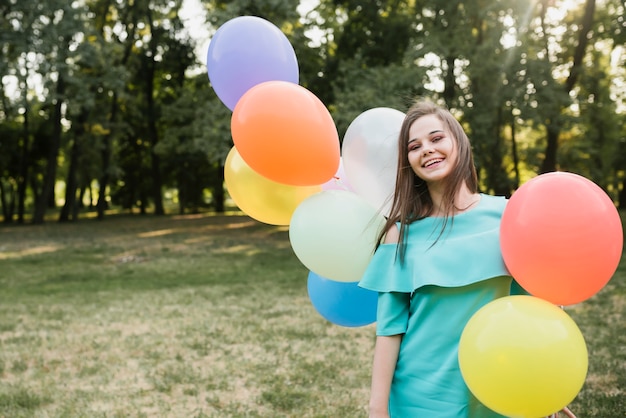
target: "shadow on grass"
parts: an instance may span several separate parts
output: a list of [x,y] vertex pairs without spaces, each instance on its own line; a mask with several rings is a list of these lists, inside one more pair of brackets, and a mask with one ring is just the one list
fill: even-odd
[[34,411],[42,406],[51,402],[51,399],[32,392],[24,388],[9,386],[11,387],[6,387],[0,391],[0,412],[3,416],[16,418],[25,417],[32,417]]
[[[91,299],[90,295],[105,292],[145,291],[170,288],[222,285],[236,286],[272,284],[287,285],[295,280],[300,282],[306,278],[306,270],[298,261],[290,246],[287,228],[262,224],[244,216],[176,216],[159,218],[133,217],[121,217],[103,222],[89,221],[76,224],[28,226],[25,234],[12,245],[3,246],[0,257],[4,256],[4,273],[0,278],[0,285],[6,290],[0,298],[11,298],[17,295],[48,296],[79,296]],[[51,251],[33,251],[34,248],[47,248]]]

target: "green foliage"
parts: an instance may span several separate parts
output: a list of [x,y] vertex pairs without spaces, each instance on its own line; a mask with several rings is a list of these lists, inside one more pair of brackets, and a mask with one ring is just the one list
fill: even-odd
[[339,67],[339,76],[337,82],[333,83],[335,102],[331,109],[341,139],[351,122],[360,114],[369,109],[379,107],[389,107],[397,110],[404,111],[416,97],[422,94],[424,90],[420,80],[424,78],[424,72],[419,69],[410,70],[403,66],[397,65],[374,67],[367,67],[358,59],[343,61]]
[[[550,169],[577,171],[598,183],[617,201],[626,199],[623,118],[626,101],[624,58],[624,3],[620,0],[573,2],[563,0],[530,2],[473,0],[469,1],[380,0],[367,2],[352,0],[320,0],[302,17],[300,0],[232,1],[205,0],[206,28],[211,34],[231,18],[248,14],[263,17],[281,28],[295,49],[300,71],[300,84],[315,93],[329,108],[341,137],[354,118],[371,107],[388,106],[404,111],[415,96],[428,96],[449,106],[461,119],[471,137],[484,190],[509,195],[524,179]],[[209,190],[217,197],[221,188],[219,170],[232,144],[229,130],[230,112],[213,93],[201,57],[194,56],[195,45],[178,15],[183,2],[162,0],[65,2],[24,0],[0,3],[0,74],[2,81],[0,108],[1,141],[0,176],[3,212],[7,220],[23,219],[29,203],[39,205],[39,214],[50,186],[59,181],[77,189],[66,197],[79,196],[91,185],[101,192],[98,208],[100,217],[110,197],[126,206],[160,209],[163,188],[175,187],[184,201],[181,210],[196,210]]]

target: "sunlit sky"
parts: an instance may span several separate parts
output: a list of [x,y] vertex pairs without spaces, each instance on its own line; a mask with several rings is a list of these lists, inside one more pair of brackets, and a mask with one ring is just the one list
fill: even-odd
[[[206,12],[200,0],[183,0],[183,6],[179,13],[182,20],[190,35],[197,43],[195,52],[199,66],[191,72],[205,71],[206,59],[211,36],[216,28],[209,28],[206,22]],[[579,6],[583,0],[562,0],[557,2],[555,7],[549,10],[550,18],[559,21],[563,19],[566,13]],[[5,76],[2,80],[6,92],[10,92],[10,98],[18,94],[16,77]],[[619,67],[623,61],[626,48],[616,47],[612,53],[610,65],[615,68]],[[298,10],[303,17],[310,11],[318,4],[320,0],[302,0]],[[516,36],[514,32],[504,34],[501,40],[504,47],[512,47],[516,41]],[[41,94],[42,85],[40,81],[40,75],[34,75],[30,81],[31,87],[35,87],[35,94]],[[623,77],[619,77],[614,80],[614,85],[619,91],[623,91],[624,85]],[[437,91],[443,87],[436,82],[427,88]],[[316,33],[306,33],[315,42]],[[436,81],[438,78],[434,73],[432,79]],[[437,57],[429,57],[434,59]]]
[[185,26],[188,30],[192,38],[197,42],[196,55],[200,62],[205,62],[210,40],[210,32],[205,21],[206,17],[206,13],[199,0],[184,0],[179,15]]
[[[211,32],[207,26],[206,21],[206,12],[200,0],[184,0],[179,15],[189,32],[192,38],[197,42],[196,55],[201,63],[205,62],[211,35]],[[298,10],[302,16],[311,10],[318,4],[319,0],[301,0]]]

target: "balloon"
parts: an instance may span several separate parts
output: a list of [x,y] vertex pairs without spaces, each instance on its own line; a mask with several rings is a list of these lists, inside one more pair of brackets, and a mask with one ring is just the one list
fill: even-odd
[[312,304],[318,313],[327,320],[337,325],[348,327],[361,327],[375,322],[376,317],[378,293],[373,291],[358,287],[358,282],[338,282],[321,277],[313,272],[309,272],[307,286],[308,294]]
[[588,353],[584,339],[575,322],[561,309],[547,301],[533,296],[520,295],[501,298],[487,304],[475,313],[465,327],[459,343],[459,364],[464,380],[473,394],[487,407],[505,416],[536,418],[551,415],[569,404],[576,396],[583,386],[588,366]]
[[342,146],[342,153],[347,177],[355,192],[362,197],[377,209],[381,209],[384,214],[388,215],[395,186],[398,160],[398,137],[405,114],[395,109],[380,107],[367,110],[354,119],[346,131]]
[[322,190],[339,190],[354,191],[347,179],[344,168],[343,160],[340,156],[340,162],[339,167],[336,173],[330,180],[325,183],[321,185]]
[[297,207],[292,216],[289,229],[289,236],[292,248],[298,258],[307,268],[328,279],[343,282],[359,281],[373,254],[376,240],[384,222],[384,217],[357,195],[349,191],[329,190],[318,193],[307,198]]
[[321,186],[293,186],[277,183],[263,177],[251,169],[240,156],[236,148],[232,147],[228,155],[224,166],[225,182],[231,198],[244,213],[257,220],[271,225],[288,225],[295,209],[303,200],[313,194],[321,191]]
[[311,185],[319,185],[331,179],[339,167],[340,153],[339,139],[333,119],[325,106],[314,94],[299,85],[282,81],[269,81],[255,86],[245,93],[236,106],[231,119],[231,131],[234,143],[242,157],[254,171],[274,181],[286,184],[302,186]]
[[229,109],[233,110],[236,104],[246,91],[252,87],[265,81],[278,80],[293,82],[297,84],[299,79],[299,70],[295,52],[284,33],[272,23],[259,17],[251,16],[241,16],[230,20],[218,28],[209,45],[207,56],[208,76],[212,86],[218,97]]
[[504,261],[511,274],[523,288],[533,295],[560,305],[567,305],[580,302],[592,296],[604,287],[616,270],[622,254],[623,242],[623,232],[619,215],[615,205],[601,188],[586,178],[572,173],[556,172],[539,175],[524,184],[512,195],[503,214],[501,225],[501,245]]

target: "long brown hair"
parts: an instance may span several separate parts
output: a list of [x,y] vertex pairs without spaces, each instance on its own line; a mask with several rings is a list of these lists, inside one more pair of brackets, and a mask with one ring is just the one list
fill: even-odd
[[478,182],[470,142],[460,123],[447,109],[427,100],[418,100],[408,109],[398,137],[398,162],[395,188],[390,211],[383,229],[378,239],[377,246],[382,242],[387,231],[396,223],[400,223],[400,234],[398,251],[402,260],[405,252],[406,226],[412,222],[432,215],[434,210],[433,202],[426,183],[416,175],[408,161],[408,151],[409,131],[413,123],[423,116],[434,115],[441,120],[449,134],[454,138],[457,150],[457,158],[452,173],[445,181],[445,187],[442,202],[442,208],[444,213],[442,226],[439,237],[443,233],[450,217],[455,211],[455,196],[464,183],[472,193],[476,193],[478,189]]

